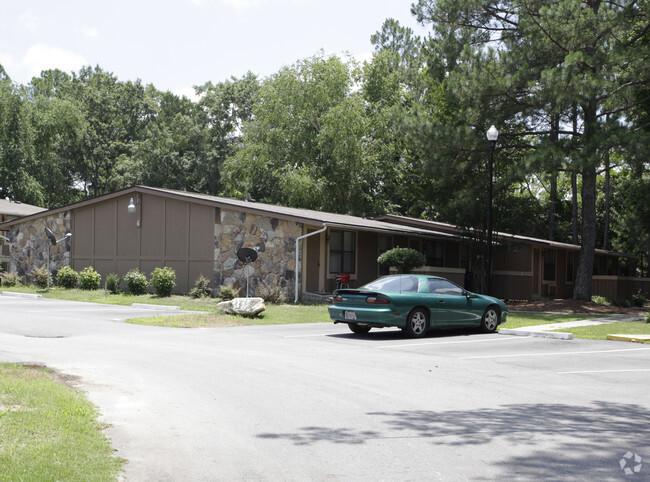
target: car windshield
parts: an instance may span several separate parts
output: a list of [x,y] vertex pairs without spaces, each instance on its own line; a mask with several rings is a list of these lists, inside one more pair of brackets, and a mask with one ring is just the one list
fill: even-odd
[[378,279],[368,284],[363,286],[363,289],[375,291],[379,291],[398,292],[402,291],[411,292],[417,292],[419,284],[418,282],[418,278],[411,276],[397,276],[393,277],[392,276]]

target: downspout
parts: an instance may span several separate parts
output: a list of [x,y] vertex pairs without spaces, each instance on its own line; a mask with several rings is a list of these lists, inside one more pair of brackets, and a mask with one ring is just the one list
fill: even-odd
[[298,303],[299,291],[299,283],[301,272],[301,268],[299,258],[299,242],[303,239],[315,235],[320,234],[326,231],[328,227],[328,223],[323,223],[323,228],[317,231],[312,232],[301,236],[297,238],[295,242],[296,244],[296,259],[295,288],[295,296],[294,303]]

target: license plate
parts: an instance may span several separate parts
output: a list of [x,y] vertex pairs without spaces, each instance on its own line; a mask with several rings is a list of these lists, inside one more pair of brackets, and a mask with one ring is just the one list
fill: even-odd
[[345,311],[344,313],[346,321],[347,320],[357,320],[356,315],[354,311]]

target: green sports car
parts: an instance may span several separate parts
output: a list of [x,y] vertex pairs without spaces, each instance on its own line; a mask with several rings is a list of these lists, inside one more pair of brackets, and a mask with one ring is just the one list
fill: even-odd
[[410,275],[394,275],[382,277],[357,289],[338,289],[334,291],[333,300],[334,304],[328,308],[330,317],[336,323],[346,323],[352,332],[365,335],[371,328],[400,327],[409,337],[423,337],[429,329],[440,328],[479,327],[486,333],[494,332],[500,324],[506,322],[508,311],[504,302],[492,297],[469,292],[441,276]]

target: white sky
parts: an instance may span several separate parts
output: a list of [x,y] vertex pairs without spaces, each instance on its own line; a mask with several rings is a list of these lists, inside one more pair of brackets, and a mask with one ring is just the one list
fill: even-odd
[[347,52],[360,59],[368,59],[372,50],[370,36],[380,29],[386,18],[395,18],[421,35],[425,32],[410,13],[411,0],[19,0],[0,0],[0,62],[14,82],[25,84],[44,69],[57,68],[68,72],[77,71],[84,65],[99,66],[117,76],[120,81],[141,79],[144,84],[152,83],[157,89],[190,94],[194,85],[201,85],[207,81],[220,82],[233,76],[240,77],[249,70],[264,77],[277,72],[281,67],[317,54],[321,48],[327,53],[342,55]]

